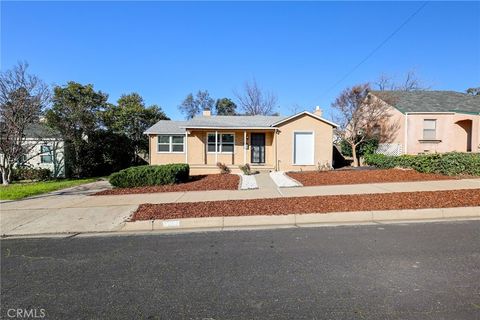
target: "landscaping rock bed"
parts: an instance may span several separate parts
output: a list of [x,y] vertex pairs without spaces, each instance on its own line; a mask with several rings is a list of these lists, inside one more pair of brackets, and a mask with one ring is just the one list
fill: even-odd
[[200,217],[229,216],[275,215],[310,213],[320,213],[354,211],[389,210],[431,208],[444,208],[480,206],[480,189],[436,191],[351,195],[318,196],[308,197],[298,197],[266,199],[238,200],[215,201],[188,203],[142,204],[133,215],[133,220],[169,219]]
[[170,192],[195,191],[222,190],[237,190],[239,186],[240,180],[239,176],[235,174],[212,174],[210,175],[203,175],[191,176],[188,182],[170,185],[151,186],[130,188],[116,188],[99,192],[93,195],[113,195],[136,194],[147,193]]
[[304,172],[288,172],[287,175],[296,180],[305,186],[335,185],[352,184],[377,183],[394,182],[422,181],[443,180],[458,179],[454,177],[437,174],[420,173],[416,171],[408,169],[380,169],[378,170],[353,170],[331,171],[320,172],[316,171]]

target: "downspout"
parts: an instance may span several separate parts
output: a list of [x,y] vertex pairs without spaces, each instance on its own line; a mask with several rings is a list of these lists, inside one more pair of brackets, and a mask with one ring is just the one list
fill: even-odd
[[215,166],[218,162],[218,131],[215,131]]
[[408,138],[408,121],[407,116],[408,118],[408,112],[405,113],[404,128],[404,154],[407,154]]
[[244,135],[243,139],[244,145],[244,166],[247,162],[247,146],[246,142],[247,134],[245,129],[244,131]]
[[185,148],[185,163],[188,164],[188,131],[186,131],[185,134],[185,144],[184,142]]
[[275,147],[274,160],[275,162],[274,167],[275,171],[277,171],[279,170],[278,165],[278,149],[277,134],[278,136],[277,131],[278,130],[277,127],[274,131]]

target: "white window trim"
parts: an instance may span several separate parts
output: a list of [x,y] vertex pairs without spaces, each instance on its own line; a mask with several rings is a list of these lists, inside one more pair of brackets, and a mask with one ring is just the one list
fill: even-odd
[[[294,130],[292,134],[292,165],[295,166],[308,166],[315,165],[316,153],[316,149],[315,151],[316,146],[315,137],[315,131],[307,130]],[[311,133],[313,138],[313,163],[309,164],[296,164],[295,161],[295,134],[297,133]]]
[[[40,146],[40,163],[43,164],[51,164],[55,161],[53,161],[52,146],[47,144],[44,144]],[[43,160],[45,156],[46,156],[50,157],[50,161],[43,161]],[[48,148],[48,151],[43,151],[41,150],[45,147]]]
[[[437,138],[437,119],[423,119],[423,122],[422,139],[420,140],[436,140]],[[433,121],[435,125],[435,129],[425,129],[425,122],[427,121]],[[433,131],[435,136],[434,137],[433,139],[432,138],[428,138],[428,139],[425,137],[425,130],[432,131]]]
[[[217,145],[218,143],[220,146],[220,151],[216,152],[218,151],[208,151],[208,134],[215,135],[215,132],[207,132],[206,135],[206,142],[205,146],[206,148],[207,154],[216,154],[214,153],[223,154],[235,154],[235,133],[233,132],[218,132]],[[233,151],[231,152],[227,151],[227,152],[222,151],[222,135],[225,134],[229,134],[233,135]],[[215,150],[218,150],[216,144],[216,146]]]
[[[160,134],[158,135],[157,136],[157,144],[156,142],[157,148],[157,153],[160,154],[184,154],[185,152],[186,146],[186,142],[185,135],[183,134]],[[160,151],[158,150],[159,142],[159,137],[162,136],[167,136],[169,137],[169,141],[168,145],[169,147],[169,151]],[[183,137],[183,151],[172,151],[173,147],[173,145],[182,145],[179,143],[172,144],[173,138],[173,136]],[[167,143],[162,143],[162,145],[167,145]]]

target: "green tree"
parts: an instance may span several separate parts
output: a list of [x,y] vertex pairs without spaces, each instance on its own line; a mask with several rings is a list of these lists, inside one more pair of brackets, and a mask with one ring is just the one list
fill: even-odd
[[103,120],[107,129],[115,133],[124,135],[129,138],[134,149],[133,162],[138,162],[140,153],[148,153],[148,139],[144,132],[147,129],[160,120],[170,120],[158,105],[153,105],[146,108],[143,98],[137,93],[123,95],[117,100],[117,105],[109,104],[103,114]]
[[67,174],[77,177],[82,177],[85,168],[82,164],[82,151],[88,143],[89,137],[94,135],[95,131],[100,127],[100,114],[104,109],[107,103],[108,95],[100,91],[95,91],[92,84],[83,85],[72,81],[63,86],[58,86],[54,88],[53,106],[46,114],[47,123],[60,132],[65,140],[69,145],[68,149],[70,150],[69,159],[69,165]]
[[233,101],[228,98],[224,98],[220,99],[217,99],[216,103],[215,104],[215,113],[218,115],[235,115],[237,114],[236,110],[237,106]]
[[467,94],[474,95],[480,95],[480,87],[471,87],[473,88],[468,88],[466,91]]
[[186,119],[191,119],[201,112],[203,110],[210,110],[213,108],[215,101],[213,98],[211,98],[207,90],[203,91],[199,90],[195,96],[191,93],[187,95],[183,102],[178,106],[179,110],[185,115]]

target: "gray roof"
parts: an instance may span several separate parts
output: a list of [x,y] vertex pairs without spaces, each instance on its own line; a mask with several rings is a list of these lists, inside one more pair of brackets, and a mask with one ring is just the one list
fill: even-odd
[[283,116],[267,116],[258,115],[254,116],[209,116],[211,117],[199,116],[194,118],[190,121],[188,121],[187,127],[193,127],[197,128],[206,127],[237,128],[251,127],[260,128],[270,128],[273,124],[288,117]]
[[56,130],[49,127],[46,124],[42,123],[32,123],[25,127],[24,133],[25,137],[30,138],[36,138],[40,139],[51,138],[61,138],[61,133]]
[[188,121],[178,121],[164,120],[160,120],[155,124],[151,127],[145,131],[145,134],[156,134],[160,133],[169,134],[183,134],[185,133],[185,129],[184,127],[187,122]]
[[449,91],[412,91],[408,92],[404,91],[372,91],[371,93],[381,98],[387,99],[389,103],[403,113],[408,112],[448,112],[469,113],[480,114],[480,96],[469,95],[464,93]]
[[292,116],[264,116],[260,115],[250,116],[198,116],[188,121],[179,121],[161,120],[145,131],[145,134],[184,134],[188,128],[193,128],[238,129],[250,128],[261,129],[271,129],[276,123],[304,114],[308,114],[335,127],[338,126],[337,125],[315,115],[307,112],[302,112]]

